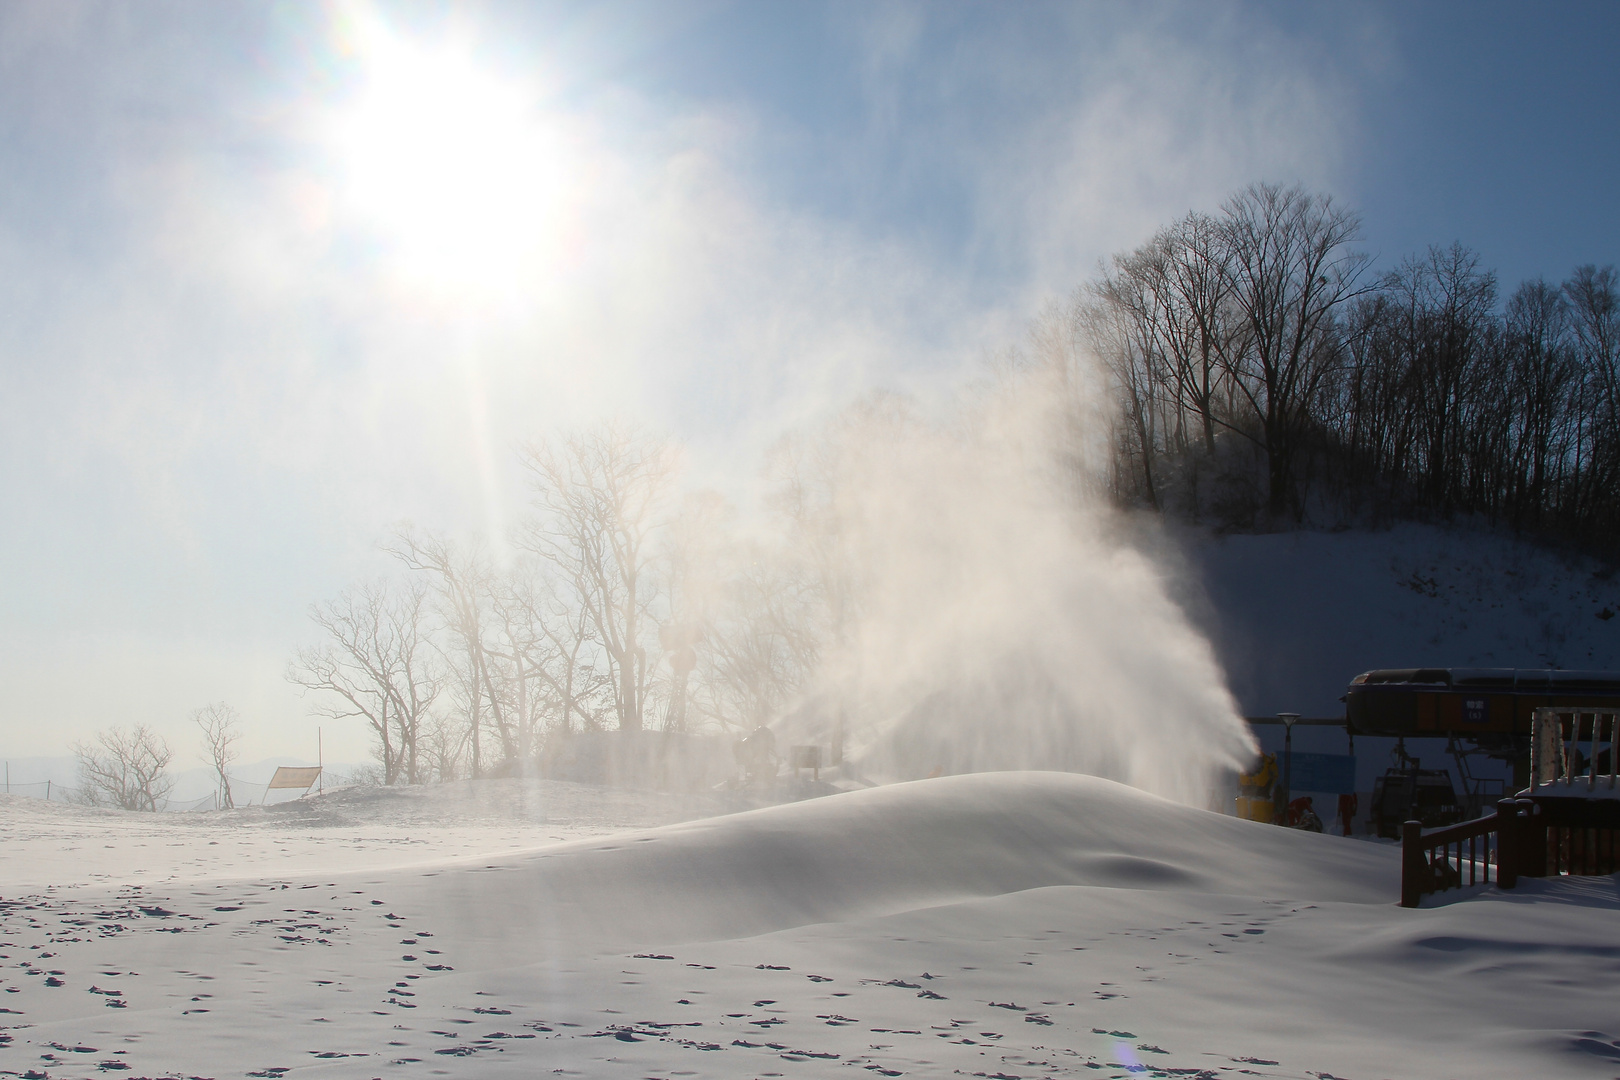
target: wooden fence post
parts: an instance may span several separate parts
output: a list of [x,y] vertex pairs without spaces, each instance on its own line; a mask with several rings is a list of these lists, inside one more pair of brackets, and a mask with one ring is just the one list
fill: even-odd
[[1418,821],[1405,821],[1402,827],[1402,878],[1400,907],[1417,908],[1423,892],[1423,880],[1429,865],[1421,845],[1422,824]]
[[1528,824],[1528,814],[1520,814],[1524,808],[1515,800],[1510,798],[1497,801],[1498,844],[1497,859],[1497,876],[1499,889],[1512,889],[1516,887],[1523,856],[1523,841]]
[[1526,808],[1527,814],[1521,848],[1520,875],[1526,877],[1545,878],[1548,873],[1548,838],[1549,828],[1544,818],[1539,813],[1539,807],[1532,803]]

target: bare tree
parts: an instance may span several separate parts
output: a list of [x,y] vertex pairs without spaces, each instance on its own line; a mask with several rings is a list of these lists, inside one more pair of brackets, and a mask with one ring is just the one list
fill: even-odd
[[668,445],[617,424],[606,424],[558,443],[538,445],[525,451],[521,461],[529,473],[538,514],[523,533],[521,544],[551,567],[568,607],[580,613],[582,626],[605,659],[612,686],[614,710],[621,731],[642,731],[653,674],[647,658],[647,646],[656,642],[657,620],[652,612],[660,596],[654,568],[655,540],[672,475],[672,456]]
[[493,603],[515,663],[520,652],[523,676],[538,681],[540,693],[531,697],[527,708],[533,712],[538,733],[540,715],[549,710],[555,717],[555,731],[565,737],[574,731],[576,717],[581,730],[600,726],[603,696],[612,694],[613,678],[597,664],[589,609],[567,601],[573,587],[563,587],[556,576],[543,575],[541,566],[525,562],[514,567]]
[[486,603],[493,573],[481,549],[459,550],[449,539],[429,533],[421,535],[407,528],[399,530],[392,545],[387,549],[411,569],[431,575],[445,622],[458,645],[456,667],[460,677],[467,710],[467,726],[473,777],[481,775],[484,769],[482,733],[486,705],[490,711],[508,758],[515,753],[500,696],[495,691],[485,641]]
[[[1607,526],[1611,534],[1620,514],[1613,505],[1613,493],[1620,488],[1620,276],[1613,265],[1600,268],[1589,264],[1578,268],[1562,289],[1568,301],[1578,362],[1584,374],[1582,392],[1585,433],[1579,445],[1577,492],[1583,516],[1600,530]],[[1607,512],[1598,508],[1608,503]]]
[[1490,434],[1496,452],[1488,456],[1496,467],[1491,486],[1507,498],[1516,525],[1536,523],[1553,507],[1553,488],[1574,444],[1571,429],[1573,390],[1579,380],[1579,368],[1569,341],[1568,308],[1560,289],[1538,279],[1523,283],[1509,299],[1501,345],[1507,356],[1494,381],[1505,383],[1509,393],[1494,396],[1490,413],[1499,418]]
[[97,734],[95,744],[75,743],[72,749],[78,760],[81,799],[92,805],[107,805],[133,811],[156,811],[166,804],[173,783],[165,771],[172,759],[172,752],[159,735],[142,724],[126,729],[114,726]]
[[726,573],[725,555],[734,524],[732,509],[717,492],[703,491],[686,496],[665,533],[664,572],[668,600],[665,620],[659,629],[659,642],[671,673],[663,729],[679,733],[687,730],[693,696],[693,675],[699,664],[699,647],[705,647],[713,630],[715,602]]
[[[1160,412],[1168,402],[1162,390],[1164,362],[1161,324],[1150,281],[1161,273],[1152,266],[1162,254],[1152,250],[1115,258],[1111,271],[1089,288],[1089,298],[1076,307],[1077,329],[1092,345],[1111,374],[1125,425],[1125,437],[1116,441],[1116,492],[1123,497],[1140,496],[1150,508],[1160,508],[1156,464],[1160,449]],[[1139,463],[1139,473],[1131,463],[1133,459]]]
[[[1402,366],[1396,370],[1403,383],[1404,406],[1414,421],[1413,451],[1420,457],[1416,467],[1424,479],[1429,503],[1448,510],[1466,501],[1464,473],[1476,408],[1498,404],[1508,388],[1495,367],[1497,282],[1494,273],[1481,268],[1478,254],[1456,243],[1447,248],[1431,247],[1423,257],[1406,258],[1382,282]],[[1482,393],[1483,387],[1494,384],[1497,390]]]
[[514,573],[489,578],[486,588],[491,627],[483,636],[484,667],[491,706],[508,756],[516,760],[520,776],[526,774],[535,753],[535,734],[542,725],[541,708],[545,694],[532,692],[533,685],[545,674],[552,652],[543,622],[543,606],[534,599],[535,584],[526,567],[513,567]]
[[336,600],[311,608],[311,619],[325,632],[326,641],[301,651],[288,668],[288,680],[322,695],[314,711],[335,719],[362,718],[376,735],[384,783],[421,783],[423,778],[418,743],[419,734],[442,685],[425,632],[427,596],[425,587],[413,580],[397,586],[384,580],[345,593]]
[[468,733],[464,725],[447,719],[443,715],[433,714],[426,720],[420,736],[421,756],[425,770],[435,781],[442,783],[459,778],[462,774],[462,761],[468,739]]
[[703,640],[703,678],[720,719],[748,731],[777,719],[806,684],[820,651],[811,603],[787,567],[753,545],[743,547],[712,608]]
[[485,636],[488,665],[499,675],[493,681],[516,725],[519,761],[529,762],[538,749],[539,739],[548,732],[566,737],[574,731],[576,716],[582,728],[596,725],[604,692],[612,689],[607,675],[594,664],[589,613],[579,606],[571,606],[558,595],[557,579],[544,573],[551,565],[525,556],[492,581],[489,602],[492,630]]
[[232,809],[234,805],[228,769],[236,756],[234,745],[241,736],[239,715],[231,706],[223,702],[215,702],[194,711],[191,718],[202,732],[206,756],[214,770],[219,787],[218,806],[222,809]]
[[1295,501],[1295,455],[1311,419],[1309,411],[1340,353],[1334,322],[1342,307],[1361,294],[1360,279],[1369,257],[1347,250],[1360,231],[1357,215],[1335,206],[1330,197],[1311,195],[1299,188],[1256,183],[1226,201],[1220,221],[1226,249],[1230,299],[1243,322],[1245,347],[1228,359],[1233,386],[1250,407],[1259,429],[1259,442],[1267,457],[1270,510],[1279,514]]
[[[1177,432],[1182,434],[1182,415],[1196,423],[1206,456],[1215,454],[1215,428],[1232,427],[1225,395],[1230,392],[1226,375],[1245,346],[1245,327],[1232,300],[1231,250],[1220,221],[1194,212],[1159,233],[1150,244],[1127,263],[1126,268],[1144,278],[1143,296],[1153,307],[1139,316],[1153,326],[1165,370],[1164,377],[1178,407]],[[1176,447],[1183,450],[1187,441],[1183,433]]]
[[748,731],[777,719],[805,680],[819,644],[814,638],[815,611],[803,576],[794,572],[783,550],[758,538],[738,540],[733,511],[717,493],[700,492],[688,497],[669,528],[666,561],[669,594],[668,617],[659,634],[671,675],[664,729],[683,732],[707,719],[725,728]]

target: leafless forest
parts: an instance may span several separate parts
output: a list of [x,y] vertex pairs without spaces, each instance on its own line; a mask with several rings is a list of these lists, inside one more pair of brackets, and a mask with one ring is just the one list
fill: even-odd
[[1611,556],[1620,503],[1620,284],[1614,267],[1579,266],[1563,284],[1526,280],[1501,304],[1498,281],[1476,254],[1458,243],[1407,257],[1387,273],[1375,274],[1358,248],[1358,218],[1325,196],[1257,184],[1231,197],[1217,214],[1189,213],[1134,251],[1115,256],[1075,302],[1069,317],[1110,371],[1120,409],[1110,483],[1119,500],[1239,528],[1295,522],[1374,523],[1399,518],[1443,519],[1468,516],[1581,544]]
[[[611,730],[627,736],[749,731],[779,717],[799,696],[825,642],[837,639],[849,615],[836,529],[829,527],[838,462],[833,445],[781,447],[775,511],[784,526],[763,539],[738,528],[732,510],[714,493],[679,490],[676,448],[642,430],[608,422],[528,448],[520,456],[531,494],[531,512],[497,558],[491,546],[401,528],[385,542],[401,573],[357,586],[311,611],[321,639],[290,663],[289,678],[311,691],[311,703],[327,717],[363,721],[374,734],[382,782],[425,782],[464,776],[559,768],[581,734]],[[877,403],[846,422],[864,427],[908,424],[903,410]]]

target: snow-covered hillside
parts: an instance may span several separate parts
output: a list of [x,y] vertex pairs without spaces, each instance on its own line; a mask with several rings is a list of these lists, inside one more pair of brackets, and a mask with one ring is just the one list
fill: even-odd
[[[397,824],[395,797],[330,795],[299,812],[145,817],[6,801],[0,818],[8,870],[0,911],[0,1072],[23,1076],[737,1076],[987,1076],[1613,1076],[1620,1040],[1604,985],[1615,978],[1610,936],[1618,904],[1613,879],[1543,883],[1413,912],[1396,907],[1397,853],[1385,847],[1252,824],[1184,807],[1094,777],[1008,772],[928,780],[726,816],[558,842],[559,830],[625,813],[680,813],[674,805],[588,809],[610,794],[573,785],[571,809],[553,815],[520,786],[417,794],[413,821]],[[44,866],[53,848],[76,848],[71,874]]]
[[[1184,534],[1177,538],[1184,604],[1213,643],[1236,699],[1247,716],[1272,716],[1284,710],[1318,718],[1343,717],[1341,698],[1351,677],[1370,669],[1416,667],[1620,669],[1620,582],[1593,560],[1562,554],[1496,533],[1408,524],[1382,531],[1294,532],[1259,535]],[[1357,738],[1357,789],[1365,795],[1390,761],[1391,739]],[[1294,734],[1294,750],[1343,754],[1350,749],[1344,730],[1300,728]],[[1444,740],[1414,739],[1407,746],[1428,767],[1451,767]],[[1258,728],[1264,750],[1280,750],[1283,732],[1276,726]],[[1475,775],[1508,776],[1501,763],[1474,762]]]
[[1189,575],[1207,599],[1191,605],[1215,645],[1234,692],[1247,715],[1271,715],[1283,710],[1321,717],[1343,715],[1339,699],[1353,675],[1375,668],[1425,667],[1620,668],[1620,582],[1595,562],[1487,532],[1447,530],[1409,523],[1386,531],[1302,532],[1195,537],[1188,541]]

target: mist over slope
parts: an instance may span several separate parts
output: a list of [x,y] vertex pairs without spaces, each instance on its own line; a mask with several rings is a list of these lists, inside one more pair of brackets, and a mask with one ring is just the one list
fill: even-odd
[[[966,403],[959,416],[934,421],[893,406],[857,410],[824,433],[814,463],[794,485],[798,544],[831,613],[785,729],[800,728],[807,742],[826,742],[837,717],[849,719],[851,752],[865,775],[888,781],[981,771],[1055,769],[1104,776],[1190,805],[1204,805],[1233,769],[1247,762],[1253,749],[1209,645],[1171,598],[1163,571],[1122,535],[1114,508],[1099,494],[1085,439],[1075,433],[1084,363],[1060,351]],[[792,712],[822,718],[822,727],[795,725]]]

